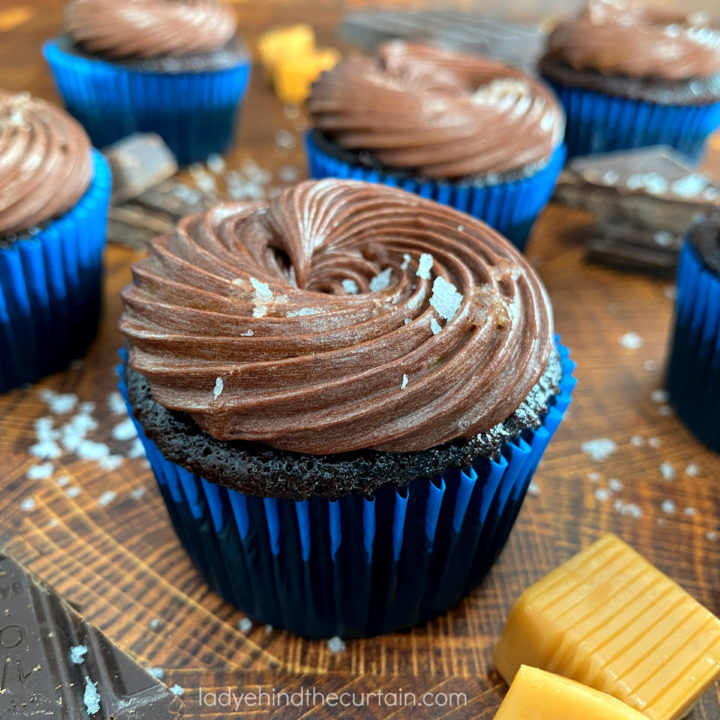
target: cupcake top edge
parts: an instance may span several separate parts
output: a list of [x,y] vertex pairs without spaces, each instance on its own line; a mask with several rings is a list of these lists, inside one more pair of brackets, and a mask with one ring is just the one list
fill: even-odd
[[712,26],[707,16],[701,12],[689,15],[646,6],[631,6],[622,0],[589,0],[576,17],[560,22],[549,35],[545,58],[558,61],[578,71],[594,71],[609,75],[619,75],[676,81],[711,77],[720,73],[720,28]]
[[326,180],[302,182],[269,202],[225,205],[181,221],[174,234],[154,241],[151,256],[133,267],[133,283],[122,293],[125,307],[119,327],[129,342],[131,367],[146,378],[155,400],[166,409],[188,413],[203,431],[221,441],[241,440],[310,455],[343,453],[363,449],[398,452],[422,450],[487,431],[512,416],[546,371],[554,343],[552,310],[545,289],[530,265],[506,240],[483,223],[453,209],[394,188],[353,181]]
[[237,31],[237,21],[232,9],[219,0],[71,0],[66,6],[65,25],[72,40],[85,51],[104,55],[114,59],[182,56],[219,50],[234,38]]
[[81,125],[63,110],[42,100],[34,98],[27,92],[14,93],[0,89],[0,237],[18,235],[66,213],[80,200],[91,183],[93,171],[90,140]]
[[314,128],[326,135],[343,149],[368,153],[382,165],[392,169],[414,171],[428,178],[453,180],[518,170],[547,161],[562,141],[565,121],[563,110],[553,94],[542,82],[519,70],[485,58],[397,41],[382,45],[375,55],[354,55],[342,60],[332,69],[323,73],[313,85],[307,104]]

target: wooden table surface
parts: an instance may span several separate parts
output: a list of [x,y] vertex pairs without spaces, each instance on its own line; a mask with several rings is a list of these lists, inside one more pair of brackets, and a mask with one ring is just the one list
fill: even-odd
[[[107,249],[106,308],[99,336],[84,360],[30,388],[17,390],[0,397],[0,453],[1,457],[0,544],[79,606],[88,617],[144,665],[164,668],[166,682],[184,687],[188,717],[221,718],[228,712],[200,704],[198,690],[319,688],[328,690],[440,692],[435,707],[346,709],[245,707],[246,714],[264,717],[492,717],[506,688],[490,664],[491,650],[512,602],[526,586],[605,532],[616,532],[716,613],[720,613],[720,460],[691,436],[656,392],[661,389],[672,313],[672,285],[649,277],[621,273],[582,262],[581,232],[587,216],[552,204],[537,224],[528,252],[547,286],[554,304],[557,328],[576,361],[578,383],[571,410],[546,455],[507,546],[484,585],[453,610],[412,632],[349,642],[341,652],[331,652],[326,642],[305,640],[259,626],[240,629],[241,614],[222,602],[199,578],[175,536],[145,460],[132,456],[133,442],[123,434],[124,416],[112,406],[120,335],[115,327],[121,310],[118,292],[130,279],[129,266],[140,255],[118,246]],[[0,86],[56,98],[38,43],[57,31],[62,17],[60,0],[1,0],[0,5]],[[271,172],[288,165],[305,174],[300,139],[303,119],[289,120],[260,72],[255,72],[231,166],[249,157]],[[34,421],[49,417],[55,429],[69,424],[78,407],[63,415],[48,408],[46,390],[76,394],[98,424],[88,436],[123,458],[114,470],[70,454],[43,462],[30,449],[38,441]],[[259,31],[274,23],[307,19],[315,25],[322,42],[331,43],[341,4],[330,0],[286,3],[260,0],[236,3],[243,33],[253,48]],[[690,717],[720,719],[720,687],[711,688]],[[583,444],[600,438],[614,441],[615,451],[602,461],[583,451]],[[290,130],[298,145],[288,151],[274,142],[277,129]],[[619,340],[627,333],[637,333],[642,347],[627,350]],[[467,706],[442,708],[441,702],[457,704],[450,692],[466,693]],[[705,163],[720,168],[720,142]]]

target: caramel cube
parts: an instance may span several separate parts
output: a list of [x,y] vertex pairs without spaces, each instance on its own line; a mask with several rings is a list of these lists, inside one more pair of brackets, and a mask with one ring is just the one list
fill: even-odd
[[570,678],[620,699],[652,720],[674,720],[684,717],[702,693],[720,675],[720,621],[679,586],[615,536],[607,535],[572,558],[525,591],[512,609],[494,653],[494,666],[509,684],[522,664],[530,665]]
[[522,665],[517,672],[510,688],[498,712],[495,716],[495,720],[646,720],[645,716],[612,696],[563,677],[535,668]]

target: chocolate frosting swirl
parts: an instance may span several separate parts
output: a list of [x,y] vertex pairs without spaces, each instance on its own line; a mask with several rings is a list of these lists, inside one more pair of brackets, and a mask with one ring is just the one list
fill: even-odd
[[312,454],[340,453],[363,448],[402,452],[421,450],[486,431],[513,414],[545,371],[553,344],[553,322],[549,301],[541,282],[522,256],[501,236],[481,222],[452,209],[394,188],[351,181],[326,180],[301,183],[267,204],[249,203],[223,206],[182,220],[174,234],[153,241],[151,256],[133,267],[133,284],[123,291],[125,310],[120,325],[130,344],[129,364],[146,378],[156,401],[168,409],[189,412],[202,429],[219,440],[257,441],[279,449]]
[[85,192],[92,178],[92,165],[90,141],[80,124],[61,109],[23,93],[16,94],[0,89],[0,236],[17,234],[65,213],[75,205]]
[[76,44],[86,51],[105,54],[113,58],[177,56],[216,50],[228,43],[236,33],[236,19],[232,10],[218,0],[71,0],[66,9],[66,27]]
[[412,169],[427,177],[453,179],[515,170],[546,161],[562,140],[564,129],[564,115],[553,94],[540,82],[531,78],[521,71],[483,58],[398,42],[391,42],[381,47],[376,56],[354,56],[342,61],[315,81],[307,106],[315,127],[345,149],[367,151],[383,165],[397,169]]
[[577,17],[560,23],[549,36],[546,57],[561,61],[577,70],[591,70],[603,73],[674,80],[707,77],[720,73],[720,29],[709,27],[707,18],[702,13],[689,16],[648,7],[629,7],[619,0],[590,0]]

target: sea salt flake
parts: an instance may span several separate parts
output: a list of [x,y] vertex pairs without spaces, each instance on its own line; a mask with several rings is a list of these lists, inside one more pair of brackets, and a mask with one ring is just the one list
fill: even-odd
[[643,367],[645,371],[650,372],[656,371],[659,367],[659,362],[652,360],[648,360],[643,363]]
[[105,507],[112,503],[115,499],[117,495],[115,491],[109,490],[104,492],[103,492],[98,501],[98,506]]
[[238,622],[238,627],[241,632],[246,633],[250,632],[252,628],[252,621],[247,617],[242,617]]
[[334,636],[327,641],[327,646],[331,653],[335,654],[343,651],[346,649],[346,645],[344,641],[338,636]]
[[370,292],[381,292],[389,287],[391,278],[392,268],[388,267],[370,280],[369,286]]
[[658,410],[659,413],[664,416],[671,416],[674,412],[671,406],[667,405],[662,405]]
[[698,514],[698,510],[694,507],[685,507],[684,512],[685,515],[689,517],[693,517],[697,515]]
[[438,334],[442,329],[440,325],[434,317],[431,317],[430,322],[430,327],[433,334],[434,335]]
[[267,283],[260,281],[253,277],[250,277],[249,280],[255,291],[254,298],[259,302],[266,303],[272,302],[274,296],[273,295],[272,291]]
[[638,447],[643,447],[645,444],[645,439],[640,436],[632,436],[630,441],[633,446]]
[[604,502],[609,499],[611,495],[610,490],[603,488],[599,488],[595,490],[595,498],[600,502]]
[[658,403],[663,403],[667,402],[668,398],[668,392],[662,389],[656,389],[651,394],[651,398],[653,402]]
[[642,510],[637,504],[625,502],[621,499],[616,499],[614,506],[615,510],[620,514],[624,516],[629,516],[638,519],[642,516]]
[[407,374],[403,374],[402,384],[401,385],[401,389],[405,389],[408,384],[408,379]]
[[536,482],[534,480],[529,483],[527,491],[528,493],[529,494],[533,496],[539,496],[540,494],[540,489]]
[[660,471],[663,479],[669,481],[674,480],[676,476],[676,472],[674,466],[669,462],[666,461],[660,464]]
[[409,254],[405,253],[404,255],[403,253],[403,261],[401,265],[401,270],[405,271],[408,267],[410,263],[412,258]]
[[660,447],[661,445],[661,440],[656,437],[652,437],[648,439],[648,445],[652,448],[656,449]]
[[224,383],[222,377],[217,377],[213,392],[216,401],[223,391],[224,387]]
[[85,676],[85,687],[83,701],[88,714],[93,715],[99,712],[101,699],[97,689],[97,683],[92,681],[88,676]]
[[588,478],[591,483],[598,483],[602,480],[602,476],[600,473],[596,472],[591,472],[588,474]]
[[70,648],[70,661],[74,664],[82,664],[89,649],[84,645],[77,645]]
[[656,244],[662,247],[667,247],[671,245],[673,241],[673,235],[666,231],[659,231],[654,234],[653,238]]
[[133,500],[138,500],[145,496],[146,492],[146,488],[142,487],[138,487],[131,491],[130,496]]
[[436,311],[440,317],[446,320],[451,320],[459,310],[463,298],[454,285],[438,275],[433,282],[432,295],[429,302]]
[[582,443],[581,450],[585,453],[591,456],[593,460],[601,461],[606,459],[616,451],[617,445],[611,438],[599,438]]
[[619,340],[620,343],[624,348],[633,350],[641,348],[643,345],[643,341],[642,337],[635,332],[631,331],[623,335]]
[[147,672],[153,677],[159,680],[163,679],[165,675],[165,670],[161,667],[150,667],[146,668]]
[[26,512],[30,512],[35,508],[36,504],[34,497],[28,497],[22,501],[20,507],[22,511]]
[[161,621],[157,618],[153,618],[149,623],[149,627],[153,630],[158,630],[161,625]]
[[68,497],[72,498],[76,498],[81,492],[81,488],[78,486],[73,486],[69,488],[68,487],[67,493]]
[[138,435],[132,418],[128,418],[113,428],[112,435],[113,439],[120,441],[125,441],[133,439]]
[[305,307],[300,309],[296,311],[291,311],[287,312],[286,317],[298,317],[311,316],[320,313],[321,311],[315,308]]
[[169,688],[170,692],[176,696],[180,697],[184,695],[185,693],[185,689],[181,686],[177,684],[175,684]]
[[677,195],[688,198],[698,195],[707,187],[708,183],[706,178],[701,175],[693,173],[673,182],[670,189]]
[[623,488],[623,484],[619,479],[615,478],[611,478],[608,482],[609,489],[613,492],[620,492]]
[[359,289],[357,284],[354,280],[350,279],[344,279],[340,282],[343,289],[347,294],[351,294],[353,295],[358,293]]
[[48,439],[38,442],[30,447],[29,452],[36,457],[43,459],[58,459],[62,454],[62,449],[54,440]]
[[417,273],[417,277],[424,279],[429,279],[431,270],[433,265],[434,259],[432,255],[427,253],[423,253],[420,257]]
[[252,337],[254,334],[253,330],[250,329],[242,333],[240,333],[241,336],[248,337]]
[[78,402],[78,396],[74,394],[59,394],[51,390],[41,390],[40,396],[52,413],[57,415],[66,414],[74,409]]
[[44,464],[39,464],[32,467],[28,470],[27,475],[28,479],[35,480],[50,478],[54,471],[54,466],[50,463],[42,463]]
[[676,512],[676,506],[674,501],[670,499],[667,499],[662,502],[661,507],[662,511],[668,514],[672,514]]
[[697,477],[700,472],[699,466],[695,463],[689,463],[685,470],[685,474],[689,477]]
[[706,538],[711,541],[717,541],[720,537],[720,536],[717,532],[713,531],[707,531],[706,534]]
[[275,134],[274,138],[275,144],[284,149],[288,150],[293,149],[296,145],[296,140],[294,134],[286,130],[278,130]]
[[216,174],[219,174],[223,172],[226,166],[225,159],[220,155],[215,153],[207,157],[206,164],[210,171]]

